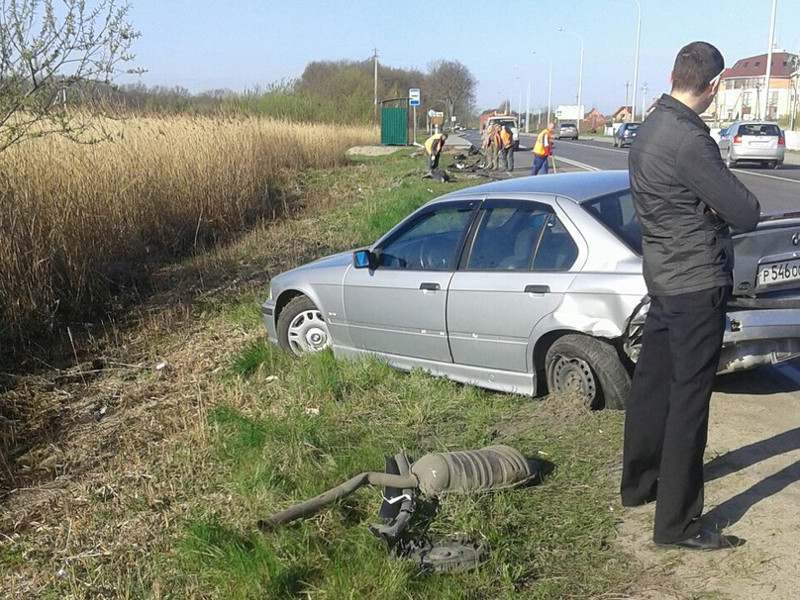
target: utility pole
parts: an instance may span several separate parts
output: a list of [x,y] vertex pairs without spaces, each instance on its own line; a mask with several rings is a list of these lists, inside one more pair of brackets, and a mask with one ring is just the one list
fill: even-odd
[[[637,7],[637,23],[635,49],[633,84],[632,118],[635,122],[636,119],[636,91],[638,80],[639,49],[640,45],[641,21],[641,5],[639,0],[635,0]],[[642,120],[644,120],[644,113],[646,109],[643,105],[642,110]]]
[[377,122],[378,116],[377,112],[378,106],[377,90],[378,86],[378,59],[377,48],[373,48],[374,68],[374,121]]
[[764,110],[761,116],[762,119],[769,119],[769,90],[770,82],[772,57],[774,41],[774,34],[777,0],[772,0],[771,21],[767,57],[765,77]]
[[642,116],[641,120],[643,121],[645,119],[647,107],[646,98],[648,86],[646,82],[642,85],[642,109],[641,114]]
[[[629,81],[626,81],[625,88],[626,92],[624,108],[627,109],[627,107],[629,103],[629,91],[630,85],[631,85]],[[635,121],[635,117],[634,115],[634,119]]]

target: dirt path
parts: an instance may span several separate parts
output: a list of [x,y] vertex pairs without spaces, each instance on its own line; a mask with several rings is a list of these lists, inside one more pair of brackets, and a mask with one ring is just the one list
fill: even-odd
[[700,553],[690,551],[657,549],[651,542],[653,505],[622,510],[618,541],[639,558],[653,575],[652,584],[648,582],[632,597],[649,599],[708,598],[791,600],[800,597],[800,564],[796,537],[800,529],[800,383],[799,362],[780,369],[772,368],[720,378],[713,396],[706,461],[706,520],[748,541],[743,547],[728,551]]

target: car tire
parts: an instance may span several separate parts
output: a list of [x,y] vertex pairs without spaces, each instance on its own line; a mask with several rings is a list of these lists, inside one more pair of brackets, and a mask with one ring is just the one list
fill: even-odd
[[730,150],[729,148],[725,158],[725,164],[727,168],[731,168],[735,166],[736,162],[732,159]]
[[311,299],[303,294],[292,299],[279,314],[277,322],[277,332],[278,342],[280,346],[298,356],[323,350],[331,345],[331,340],[328,325],[321,312]]
[[780,164],[778,161],[770,161],[767,166],[773,170],[778,168]]
[[545,363],[547,385],[549,394],[580,394],[590,409],[608,408],[613,409],[624,409],[630,391],[631,379],[615,350],[610,344],[586,335],[574,334],[567,334],[558,339],[551,345],[546,354]]

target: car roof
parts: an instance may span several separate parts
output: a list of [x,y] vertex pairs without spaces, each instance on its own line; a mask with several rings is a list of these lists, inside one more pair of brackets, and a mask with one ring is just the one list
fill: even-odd
[[533,193],[558,195],[569,198],[579,203],[586,200],[629,188],[628,170],[562,173],[506,179],[483,184],[455,191],[435,199],[431,202],[462,199],[467,196],[471,197],[484,195],[529,194]]

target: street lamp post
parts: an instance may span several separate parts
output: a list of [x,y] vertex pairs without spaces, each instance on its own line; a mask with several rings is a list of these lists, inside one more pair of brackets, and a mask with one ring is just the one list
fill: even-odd
[[[632,103],[632,117],[635,121],[636,115],[636,95],[635,91],[637,87],[638,70],[639,58],[640,41],[641,23],[641,6],[639,0],[633,0],[636,2],[638,14],[637,21],[634,68],[633,81],[633,89],[634,91]],[[645,108],[643,105],[642,110],[642,120],[644,120],[644,112]]]
[[[539,56],[548,60],[549,64],[548,89],[548,109],[547,124],[549,124],[551,119],[551,114],[552,106],[551,102],[552,90],[552,58],[548,56],[540,55]],[[538,53],[534,50],[533,53],[535,55]]]
[[774,36],[776,9],[777,0],[772,0],[771,19],[767,57],[765,76],[764,111],[761,116],[762,119],[769,119],[769,95],[771,70]]
[[576,36],[580,40],[581,46],[580,65],[579,69],[578,88],[577,102],[578,108],[578,115],[577,124],[578,130],[580,133],[581,113],[581,103],[582,81],[584,54],[584,41],[581,35],[573,31],[567,30],[560,26],[559,31],[570,33]]

